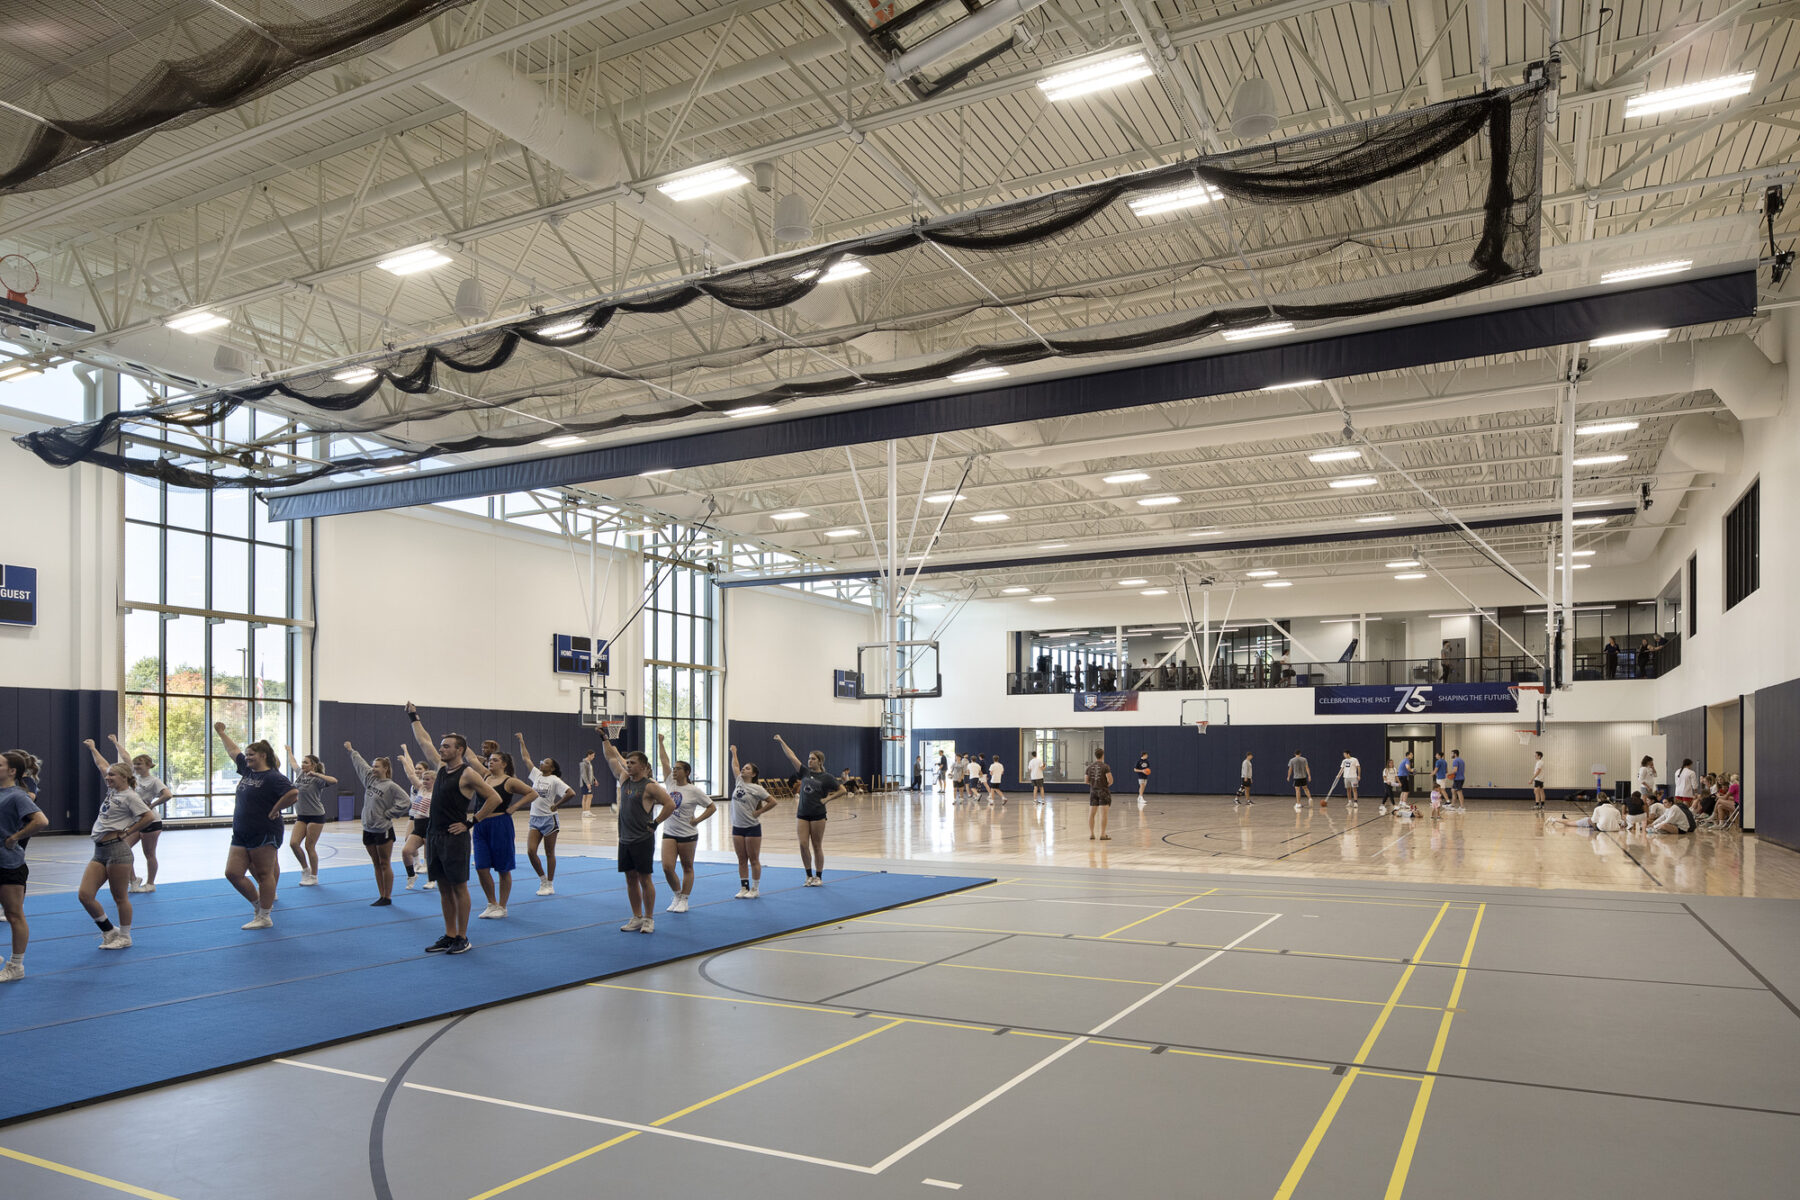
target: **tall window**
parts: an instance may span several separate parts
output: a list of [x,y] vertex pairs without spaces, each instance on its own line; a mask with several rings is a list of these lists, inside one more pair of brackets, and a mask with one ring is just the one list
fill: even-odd
[[122,735],[133,752],[153,755],[176,797],[166,810],[172,819],[230,816],[233,806],[237,774],[211,730],[218,720],[240,744],[261,737],[277,748],[294,741],[299,622],[295,604],[295,556],[289,524],[268,522],[265,507],[244,490],[191,491],[127,475],[125,483],[125,611],[123,619],[124,674]]
[[690,762],[694,781],[715,792],[723,787],[723,775],[718,768],[715,723],[717,684],[714,649],[716,585],[707,571],[647,551],[644,560],[645,583],[651,597],[644,614],[646,748],[660,735],[667,739],[670,759]]
[[1729,610],[1760,587],[1760,480],[1751,485],[1726,515],[1724,529],[1724,609]]

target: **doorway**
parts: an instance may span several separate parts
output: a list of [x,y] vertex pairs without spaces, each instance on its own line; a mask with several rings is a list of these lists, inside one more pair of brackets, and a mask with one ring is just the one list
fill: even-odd
[[922,740],[920,744],[924,763],[925,787],[927,791],[938,790],[948,784],[941,783],[938,771],[938,756],[942,753],[947,767],[956,761],[956,743],[952,740]]
[[[1414,777],[1429,779],[1439,743],[1439,727],[1434,724],[1417,724],[1413,725],[1391,725],[1387,727],[1386,742],[1386,760],[1390,761],[1398,768],[1406,755],[1412,755]],[[1414,791],[1418,793],[1420,789],[1415,782]]]

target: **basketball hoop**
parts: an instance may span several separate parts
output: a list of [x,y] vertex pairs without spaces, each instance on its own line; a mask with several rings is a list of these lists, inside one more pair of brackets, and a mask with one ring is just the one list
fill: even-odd
[[616,741],[623,731],[626,723],[623,718],[617,718],[601,717],[596,724],[597,730],[606,741],[611,742]]
[[19,254],[8,254],[0,257],[0,286],[5,289],[7,299],[13,303],[24,304],[30,292],[36,290],[40,282],[39,274],[30,260]]
[[1521,746],[1530,746],[1537,735],[1536,729],[1515,729],[1515,733]]
[[1207,733],[1209,722],[1208,720],[1202,719],[1194,722],[1195,726],[1198,733],[1203,736]]

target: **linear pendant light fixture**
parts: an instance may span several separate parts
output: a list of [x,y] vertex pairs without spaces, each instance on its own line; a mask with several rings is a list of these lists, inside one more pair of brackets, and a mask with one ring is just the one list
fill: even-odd
[[1148,77],[1154,72],[1143,53],[1132,52],[1103,59],[1044,78],[1036,85],[1050,102],[1059,102],[1119,86]]
[[1683,108],[1703,106],[1747,94],[1751,89],[1756,78],[1755,72],[1744,72],[1648,92],[1627,99],[1624,114],[1627,118],[1643,117]]
[[1196,207],[1221,199],[1223,194],[1216,186],[1203,183],[1194,183],[1130,200],[1127,205],[1133,214],[1141,218]]
[[750,177],[734,166],[727,164],[677,176],[658,185],[658,190],[671,200],[681,202],[712,195],[751,183]]

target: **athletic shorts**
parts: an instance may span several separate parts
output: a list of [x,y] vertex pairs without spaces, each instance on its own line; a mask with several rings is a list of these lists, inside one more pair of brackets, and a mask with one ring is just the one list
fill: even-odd
[[468,881],[470,869],[470,855],[472,835],[468,832],[458,835],[441,832],[428,836],[426,846],[426,870],[429,881],[464,884]]
[[680,835],[664,834],[664,841],[680,845],[696,843],[698,839],[698,834],[688,835]]
[[1090,807],[1110,806],[1112,802],[1112,798],[1110,793],[1103,794],[1090,791]]
[[29,874],[28,864],[13,868],[0,868],[0,887],[13,886],[26,887]]
[[277,830],[262,834],[256,834],[241,832],[234,828],[230,840],[230,846],[234,848],[254,849],[278,847],[283,843],[283,831]]
[[294,824],[301,826],[312,824],[322,825],[326,823],[326,818],[324,814],[296,814],[294,816]]
[[476,825],[472,834],[474,865],[478,870],[485,869],[505,873],[513,871],[516,865],[515,832],[510,817],[491,817]]
[[620,843],[617,848],[617,870],[622,873],[650,874],[652,869],[654,838],[648,838],[640,841],[629,843]]
[[165,825],[162,820],[157,820],[138,832],[141,834],[158,833],[164,831]]
[[732,834],[739,837],[752,838],[759,838],[763,836],[763,830],[760,824],[749,826],[732,826]]
[[824,806],[804,811],[797,811],[796,816],[798,820],[807,821],[823,821],[827,819],[828,814]]
[[540,816],[532,816],[529,820],[529,828],[542,836],[547,837],[558,833],[560,829],[559,819],[553,814]]
[[1252,786],[1252,779],[1248,777],[1245,777],[1241,779],[1242,790],[1247,792],[1251,790]]
[[115,863],[130,863],[132,859],[132,848],[122,837],[111,841],[94,843],[92,861],[107,865]]
[[365,828],[362,832],[362,845],[369,846],[392,845],[396,839],[396,835],[392,829],[382,830],[370,830]]
[[428,814],[412,816],[410,835],[425,839],[428,834],[429,818]]
[[1410,793],[1412,777],[1409,775],[1402,775],[1397,777],[1397,784],[1399,791],[1404,794]]
[[1295,777],[1289,782],[1297,789],[1310,787],[1310,777]]

